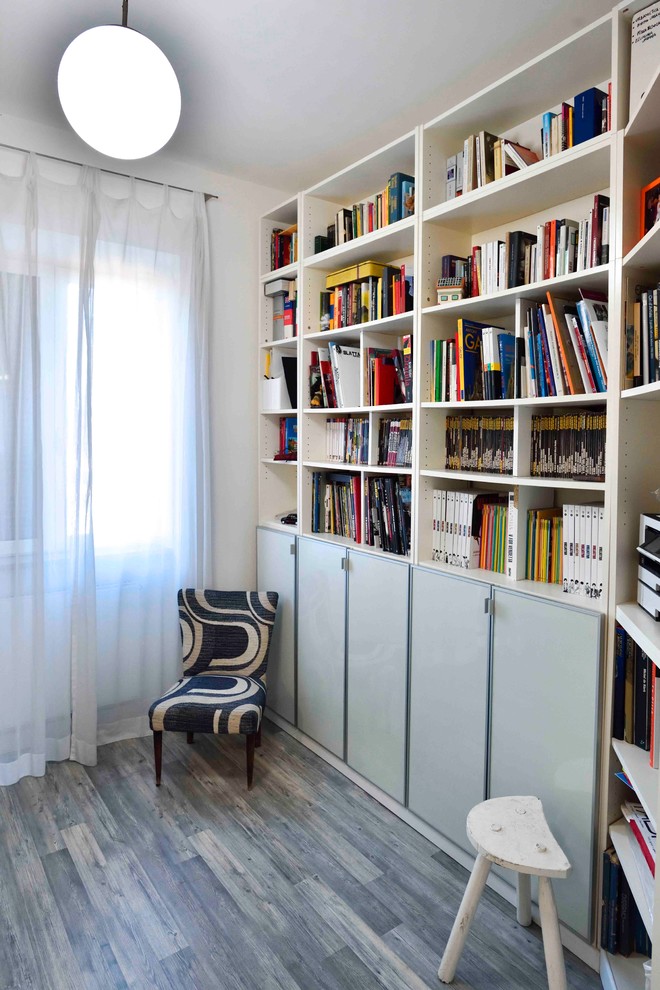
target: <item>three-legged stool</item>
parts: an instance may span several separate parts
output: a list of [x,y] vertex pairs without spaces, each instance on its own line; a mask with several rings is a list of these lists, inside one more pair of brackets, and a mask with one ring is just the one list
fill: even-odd
[[531,925],[530,876],[539,876],[539,906],[549,990],[566,990],[566,975],[555,902],[550,877],[566,878],[571,869],[571,865],[551,832],[544,816],[540,799],[530,796],[508,796],[481,802],[470,811],[467,818],[467,835],[478,854],[438,971],[439,980],[447,984],[453,981],[469,930],[490,870],[491,863],[517,871],[518,908],[516,917],[521,925]]

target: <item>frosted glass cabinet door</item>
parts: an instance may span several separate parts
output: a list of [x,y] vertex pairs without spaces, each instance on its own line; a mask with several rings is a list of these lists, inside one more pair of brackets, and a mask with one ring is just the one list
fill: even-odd
[[267,678],[267,707],[291,723],[295,722],[295,536],[263,528],[257,528],[257,578],[258,590],[275,591],[279,594],[278,608],[269,655]]
[[412,596],[409,777],[409,808],[460,847],[474,853],[466,834],[466,817],[471,808],[484,799],[485,787],[489,646],[489,616],[485,611],[485,602],[490,596],[490,586],[419,568],[413,568]]
[[349,551],[348,592],[347,748],[347,763],[357,771],[400,802],[404,801],[407,704],[408,606],[409,565],[405,563]]
[[345,694],[345,647],[346,571],[341,567],[347,553],[343,547],[301,537],[298,541],[298,726],[301,730],[340,758],[344,760]]
[[592,612],[546,602],[495,588],[493,625],[490,796],[535,794],[541,800],[548,823],[573,866],[570,877],[553,882],[560,920],[587,940],[591,937],[594,823],[597,773],[597,730],[601,617]]

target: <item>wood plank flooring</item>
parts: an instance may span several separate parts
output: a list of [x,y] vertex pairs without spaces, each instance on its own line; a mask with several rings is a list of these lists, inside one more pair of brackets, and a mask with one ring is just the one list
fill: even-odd
[[[256,753],[254,790],[246,792],[243,740],[200,736],[189,746],[183,734],[165,733],[162,788],[154,786],[151,739],[129,740],[101,747],[95,769],[71,763],[50,764],[45,778],[28,778],[0,792],[0,990],[254,990],[421,990],[438,987],[437,966],[468,877],[464,869],[285,733],[266,723],[263,746]],[[493,892],[485,892],[453,986],[460,990],[535,990],[547,987],[540,930],[517,927],[514,910]],[[569,986],[575,990],[600,988],[596,974],[566,952]]]

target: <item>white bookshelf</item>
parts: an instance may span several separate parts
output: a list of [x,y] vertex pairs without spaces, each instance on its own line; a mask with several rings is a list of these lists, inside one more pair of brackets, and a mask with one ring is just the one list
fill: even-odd
[[[311,531],[312,478],[315,471],[332,471],[361,478],[398,474],[412,478],[412,547],[404,562],[545,601],[593,611],[602,619],[602,693],[600,717],[600,778],[594,786],[598,854],[608,846],[610,825],[622,798],[612,774],[622,764],[648,813],[657,819],[658,779],[642,752],[610,738],[614,660],[614,622],[618,622],[660,666],[660,627],[635,604],[637,572],[635,551],[639,512],[658,509],[649,492],[660,487],[660,383],[624,389],[626,282],[660,281],[660,224],[639,241],[639,188],[656,176],[660,142],[660,82],[657,77],[632,121],[627,121],[630,19],[646,2],[627,3],[444,113],[280,205],[262,219],[262,237],[265,245],[274,226],[299,223],[299,261],[286,272],[267,272],[262,245],[259,278],[261,323],[259,345],[260,374],[264,350],[298,355],[298,409],[260,412],[260,524],[277,528],[276,514],[295,508],[298,513],[297,535],[383,557],[393,556],[341,537]],[[430,341],[453,337],[459,317],[516,330],[524,301],[544,301],[548,290],[556,299],[576,301],[580,288],[607,291],[609,299],[608,392],[596,394],[470,402],[430,402]],[[510,578],[486,570],[462,570],[431,560],[432,492],[442,489],[507,492],[515,486],[521,492],[547,496],[547,506],[603,504],[606,530],[606,574],[602,598],[595,600],[565,594],[560,586]],[[467,256],[475,245],[500,238],[511,228],[535,232],[537,225],[553,218],[583,219],[598,193],[610,196],[610,262],[586,270],[439,306],[435,287],[443,254]],[[453,200],[445,201],[446,162],[468,135],[485,130],[538,149],[542,114],[593,85],[605,90],[612,82],[612,130]],[[413,403],[404,406],[325,409],[309,407],[308,370],[311,353],[334,339],[361,348],[363,363],[367,347],[394,347],[406,333],[413,338]],[[361,325],[320,332],[319,296],[329,272],[369,260],[406,266],[415,278],[414,311]],[[607,412],[606,481],[530,476],[531,417],[548,411],[567,412],[582,408]],[[510,412],[514,423],[514,472],[511,476],[445,469],[445,431],[447,415]],[[410,469],[328,461],[323,440],[326,420],[342,415],[369,418],[371,461],[380,417],[411,416],[414,444]],[[416,175],[416,215],[315,255],[314,237],[324,233],[340,208],[349,207],[381,191],[394,171]],[[292,341],[270,341],[262,284],[283,275],[298,278],[298,336]],[[623,959],[602,953],[601,970],[615,990],[642,990],[641,959]],[[272,440],[282,414],[298,415],[299,464],[273,462]],[[614,824],[612,833],[627,874],[630,860],[621,829]],[[601,855],[591,883],[595,905],[601,902]],[[526,540],[525,521],[520,513],[518,540]],[[660,990],[660,964],[652,988]],[[600,944],[597,922],[591,946]]]

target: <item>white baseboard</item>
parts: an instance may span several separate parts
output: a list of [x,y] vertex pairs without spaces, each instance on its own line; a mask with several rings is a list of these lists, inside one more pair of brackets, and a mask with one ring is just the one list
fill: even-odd
[[[474,863],[474,858],[383,791],[351,768],[339,758],[272,711],[267,708],[264,715],[298,741],[344,775],[394,814],[467,869],[471,870]],[[560,925],[562,942],[565,947],[595,971],[599,971],[600,963],[600,953],[596,948],[584,942],[579,936]],[[516,901],[516,889],[491,872],[487,885],[515,907]],[[532,905],[533,920],[540,925],[537,906]],[[614,983],[611,990],[619,990]]]

